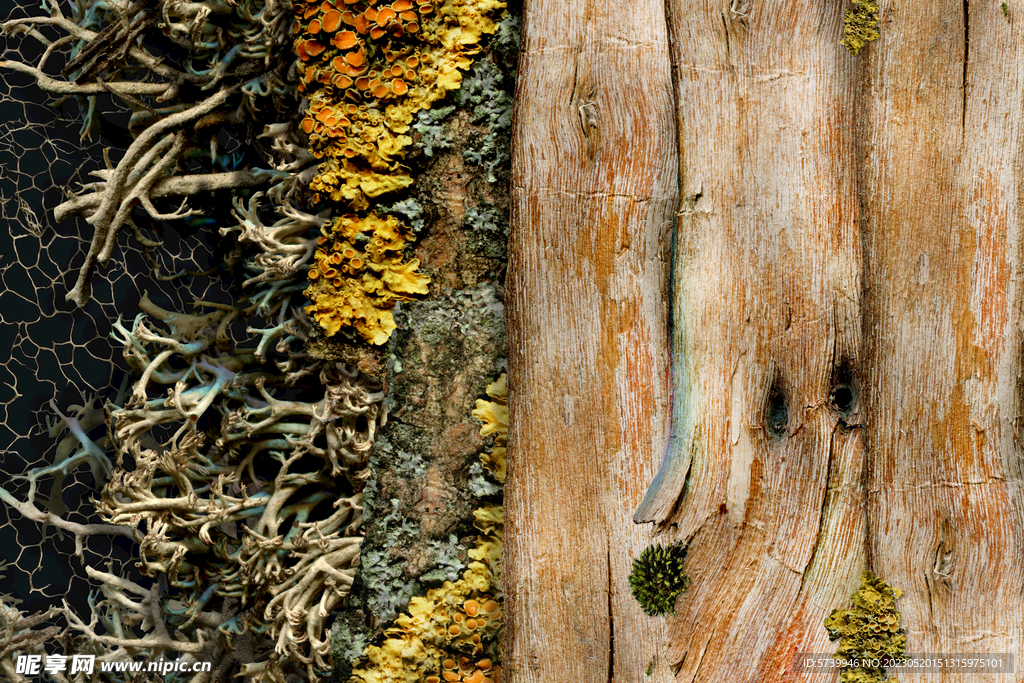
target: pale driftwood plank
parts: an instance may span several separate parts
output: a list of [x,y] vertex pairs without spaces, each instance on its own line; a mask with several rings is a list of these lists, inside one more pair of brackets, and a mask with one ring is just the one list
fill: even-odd
[[672,679],[663,656],[664,622],[645,616],[629,594],[627,579],[631,561],[649,542],[650,529],[633,525],[632,512],[653,475],[667,434],[669,394],[668,366],[668,262],[672,216],[677,204],[677,151],[666,29],[662,2],[568,4],[551,0],[528,1],[518,87],[513,169],[513,229],[510,241],[508,316],[511,353],[509,363],[511,427],[506,495],[505,578],[508,620],[503,661],[518,683],[638,681],[653,661],[655,683]]
[[673,61],[677,69],[683,206],[676,259],[674,442],[663,476],[638,512],[638,519],[677,524],[679,537],[689,541],[691,588],[677,603],[678,616],[668,618],[668,659],[679,666],[677,681],[771,681],[799,679],[787,666],[795,652],[832,652],[822,621],[831,609],[845,604],[864,567],[863,443],[856,406],[844,411],[831,398],[835,391],[857,393],[861,370],[860,317],[861,261],[854,147],[855,61],[839,44],[843,7],[838,3],[772,1],[743,3],[672,1]]
[[[865,339],[872,365],[866,409],[871,466],[868,483],[870,558],[877,572],[907,592],[899,604],[910,630],[908,647],[927,652],[1013,652],[1021,662],[1024,572],[1019,425],[1021,410],[1021,150],[1024,67],[1019,7],[1008,20],[995,4],[930,1],[913,6],[883,2],[884,30],[863,71],[862,137],[866,274]],[[1004,681],[1008,676],[948,676],[930,676],[927,681]]]
[[[682,202],[676,268],[673,440],[668,459],[636,514],[689,542],[692,586],[667,622],[667,658],[679,681],[804,681],[788,664],[794,652],[831,652],[822,621],[833,608],[844,606],[866,567],[907,593],[899,602],[911,651],[940,653],[1009,652],[1024,661],[1024,513],[1019,416],[1024,408],[1021,255],[1024,35],[1014,7],[963,2],[882,3],[882,38],[856,58],[839,47],[844,3],[668,1],[675,64]],[[522,97],[518,143],[529,143],[517,166],[519,230],[513,239],[514,347],[521,385],[512,491],[513,662],[536,680],[606,679],[599,648],[612,635],[597,600],[578,585],[600,586],[600,547],[608,547],[607,516],[590,501],[613,505],[614,469],[584,453],[575,472],[554,454],[591,444],[612,453],[624,439],[608,417],[621,411],[612,394],[587,392],[592,377],[609,388],[608,349],[619,327],[599,294],[610,290],[599,276],[583,286],[600,246],[579,226],[631,224],[628,212],[593,219],[610,189],[637,182],[636,165],[606,166],[603,180],[583,159],[594,150],[565,132],[568,104],[540,106]],[[564,34],[563,59],[532,63],[528,77],[561,93],[575,76],[577,28],[558,35],[540,27],[532,49]],[[578,599],[583,605],[576,627],[557,632]],[[582,201],[547,206],[540,190]],[[571,228],[553,237],[536,228],[546,221]],[[652,631],[639,630],[633,650],[646,652]],[[639,680],[641,670],[615,668],[614,679]],[[585,32],[595,44],[608,28],[595,22]],[[835,397],[847,389],[854,402],[847,411]],[[656,358],[641,376],[657,377]]]

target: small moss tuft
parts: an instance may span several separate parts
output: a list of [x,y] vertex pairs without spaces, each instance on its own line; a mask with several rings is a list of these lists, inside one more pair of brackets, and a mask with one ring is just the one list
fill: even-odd
[[1002,2],[1000,6],[1002,12],[1005,17],[1009,17],[1009,7],[1007,2]]
[[666,547],[659,544],[650,546],[641,553],[640,557],[634,560],[629,582],[634,597],[649,616],[658,616],[675,612],[675,601],[678,595],[686,590],[691,580],[682,573],[686,550],[681,541]]
[[[866,570],[862,575],[860,588],[851,596],[852,608],[834,610],[824,621],[830,640],[841,639],[835,655],[837,659],[885,660],[903,657],[906,644],[906,631],[900,626],[900,615],[896,608],[895,602],[902,594],[901,590],[893,588]],[[888,680],[883,668],[853,667],[843,669],[840,676],[841,683],[879,683]]]
[[853,0],[853,6],[846,11],[844,19],[844,35],[841,44],[850,50],[855,55],[868,43],[879,38],[878,26],[880,21],[878,4],[873,0]]

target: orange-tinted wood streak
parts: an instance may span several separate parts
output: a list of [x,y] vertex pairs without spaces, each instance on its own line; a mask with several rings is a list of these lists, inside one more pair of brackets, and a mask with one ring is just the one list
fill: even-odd
[[831,651],[821,620],[848,599],[864,566],[864,498],[858,491],[864,458],[855,409],[842,415],[829,399],[840,378],[855,389],[860,376],[860,244],[853,135],[855,61],[839,44],[843,7],[838,3],[766,1],[749,3],[745,16],[732,12],[728,2],[670,0],[674,62],[677,71],[683,205],[676,252],[674,460],[689,479],[665,477],[637,516],[678,526],[679,536],[691,542],[688,566],[693,586],[677,601],[677,615],[669,618],[668,660],[680,665],[678,681],[804,681],[788,664],[793,653]]
[[[969,2],[969,17],[963,16],[964,2],[935,0],[921,4],[882,3],[883,34],[863,65],[862,182],[867,211],[864,222],[866,271],[865,337],[872,368],[866,403],[867,445],[870,451],[869,502],[870,555],[876,572],[907,593],[899,602],[909,632],[908,647],[916,652],[1013,652],[1021,662],[1024,576],[1019,429],[1022,341],[1021,334],[1021,151],[1024,69],[1020,17],[1006,18],[997,5]],[[955,681],[961,676],[900,675],[900,681]],[[972,676],[970,681],[1003,680],[1005,676]]]
[[505,544],[506,627],[503,662],[517,683],[564,681],[601,683],[634,681],[654,662],[653,682],[672,680],[663,652],[664,623],[645,617],[630,595],[627,581],[631,560],[650,542],[650,528],[634,526],[631,516],[657,466],[667,434],[669,396],[668,365],[668,263],[672,216],[678,204],[675,116],[663,2],[565,4],[562,1],[527,1],[513,140],[513,224],[509,247],[510,431]]

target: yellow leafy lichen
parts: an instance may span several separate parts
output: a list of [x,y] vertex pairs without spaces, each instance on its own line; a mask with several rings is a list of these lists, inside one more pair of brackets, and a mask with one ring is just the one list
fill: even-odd
[[[310,103],[300,126],[309,137],[309,148],[316,157],[324,160],[310,184],[316,202],[325,197],[357,211],[367,211],[375,198],[410,187],[413,180],[403,161],[412,139],[407,133],[416,113],[427,108],[461,85],[461,70],[468,69],[484,35],[496,31],[493,15],[506,6],[502,0],[305,0],[292,3],[297,18],[295,47],[299,60],[300,88]],[[316,319],[329,337],[345,326],[354,326],[367,342],[383,344],[394,328],[387,297],[362,297],[359,286],[335,285],[336,278],[318,280],[311,289]],[[409,282],[426,283],[411,261],[381,278],[386,288],[415,286]],[[324,255],[318,250],[318,264]]]
[[[384,642],[366,647],[364,665],[353,670],[349,683],[501,683],[500,634],[502,623],[502,563],[503,509],[499,504],[474,510],[475,527],[480,531],[476,547],[469,551],[470,564],[459,580],[428,591],[425,596],[412,598],[406,612],[397,618],[393,627],[386,630]],[[487,393],[504,407],[505,395],[505,373],[487,388]],[[495,422],[492,432],[504,445],[508,433],[507,408],[504,421]],[[504,470],[504,454],[500,463]],[[480,433],[489,427],[486,423]]]
[[332,158],[320,166],[320,172],[310,183],[311,189],[325,193],[335,202],[347,202],[354,210],[366,210],[369,206],[368,199],[399,190],[411,185],[414,179],[403,170],[386,173],[377,172],[372,168],[360,168],[347,159],[340,161]]
[[853,0],[852,7],[845,12],[844,19],[844,36],[840,43],[856,55],[867,43],[878,39],[880,35],[878,28],[880,22],[878,4],[873,0]]
[[501,546],[503,518],[500,505],[476,511],[477,526],[481,531],[476,548],[469,551],[472,562],[457,582],[446,581],[441,587],[428,591],[425,596],[412,598],[406,612],[397,618],[393,627],[385,630],[385,639],[381,644],[368,646],[364,652],[366,664],[352,671],[351,683],[440,683],[444,681],[464,681],[468,683],[500,683],[499,638],[502,623]]
[[849,662],[858,661],[865,665],[842,668],[840,675],[841,683],[882,683],[886,681],[896,682],[896,678],[888,679],[883,666],[871,666],[875,663],[900,658],[904,655],[907,640],[906,631],[901,625],[901,616],[896,606],[896,600],[902,596],[902,591],[892,587],[869,571],[863,571],[861,578],[861,586],[851,597],[851,608],[833,610],[824,622],[830,640],[840,639],[840,643],[835,655],[836,659]]
[[509,420],[507,402],[506,375],[504,372],[501,377],[487,387],[486,392],[495,401],[487,401],[482,399],[476,400],[476,408],[471,414],[485,425],[481,429],[481,435],[495,435],[495,444],[489,453],[480,454],[484,465],[495,477],[499,482],[504,483],[506,476],[506,462],[505,458],[508,434],[508,428]]
[[[428,108],[461,84],[461,71],[469,68],[483,36],[497,30],[493,17],[506,3],[496,0],[356,0],[331,0],[294,4],[300,19],[296,48],[301,61],[300,90],[307,93],[310,104],[302,123],[315,157],[327,157],[310,187],[359,209],[368,207],[368,199],[409,185],[408,170],[401,165],[405,150],[413,141],[407,134],[415,113]],[[383,176],[395,176],[388,182]]]
[[404,249],[409,240],[409,233],[394,216],[381,217],[373,212],[363,218],[349,213],[327,223],[322,229],[314,264],[308,274],[310,282],[305,294],[313,301],[305,309],[330,336],[344,327],[352,327],[367,341],[374,344],[384,344],[395,327],[391,309],[397,301],[410,300],[414,295],[427,293],[429,278],[415,271],[419,264],[418,259],[404,260]]

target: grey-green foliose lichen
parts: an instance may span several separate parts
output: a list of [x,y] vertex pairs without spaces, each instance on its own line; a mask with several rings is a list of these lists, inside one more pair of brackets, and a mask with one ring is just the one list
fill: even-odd
[[421,150],[426,157],[433,157],[436,152],[450,148],[451,142],[443,124],[456,110],[456,106],[445,106],[418,112],[412,127],[419,135],[413,144],[416,148]]
[[464,78],[462,87],[457,91],[456,100],[460,105],[472,107],[471,124],[485,127],[486,133],[470,140],[463,152],[466,163],[485,169],[489,183],[497,183],[497,174],[503,169],[507,170],[510,166],[509,139],[512,117],[512,96],[505,84],[505,78],[514,78],[514,74],[509,75],[498,65],[490,60],[484,59],[477,62]]

